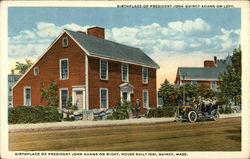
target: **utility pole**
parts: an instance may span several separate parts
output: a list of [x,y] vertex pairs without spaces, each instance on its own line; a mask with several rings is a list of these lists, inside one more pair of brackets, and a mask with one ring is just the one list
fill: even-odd
[[181,74],[182,78],[183,83],[182,81],[183,87],[183,107],[185,104],[185,85],[184,81],[185,79],[186,73],[182,72],[184,73]]

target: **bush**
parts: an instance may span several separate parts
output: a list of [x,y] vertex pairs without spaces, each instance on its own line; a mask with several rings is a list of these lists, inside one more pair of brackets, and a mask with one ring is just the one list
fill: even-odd
[[107,119],[110,120],[117,120],[128,119],[129,117],[129,111],[133,112],[134,110],[132,103],[127,101],[123,101],[122,103],[119,102],[118,106],[115,108],[112,114],[112,115],[107,116]]
[[163,107],[151,108],[145,116],[148,118],[152,118],[163,117],[173,117],[175,112],[176,108],[175,106],[161,106]]
[[18,107],[9,108],[8,113],[8,120],[9,124],[29,123],[37,123],[50,122],[54,122],[61,121],[62,119],[62,114],[58,113],[57,108],[58,107],[40,106],[16,106]]
[[219,113],[222,114],[229,114],[233,113],[233,111],[231,107],[230,106],[226,106],[224,107],[220,109],[219,108]]

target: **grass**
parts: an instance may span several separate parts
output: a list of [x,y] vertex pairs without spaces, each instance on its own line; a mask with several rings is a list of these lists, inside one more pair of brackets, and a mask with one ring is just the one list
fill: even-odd
[[183,123],[171,123],[151,124],[127,126],[119,126],[92,128],[88,128],[64,130],[36,131],[30,132],[17,132],[9,134],[9,149],[18,151],[25,150],[48,151],[52,150],[77,151],[241,151],[241,118],[229,118],[227,119],[222,119],[218,121],[211,121],[192,123],[185,122]]

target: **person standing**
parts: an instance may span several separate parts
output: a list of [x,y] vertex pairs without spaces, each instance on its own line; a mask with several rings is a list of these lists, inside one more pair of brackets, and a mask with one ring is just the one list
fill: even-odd
[[140,102],[138,98],[136,101],[136,106],[135,104],[136,108],[136,118],[139,118],[140,106]]

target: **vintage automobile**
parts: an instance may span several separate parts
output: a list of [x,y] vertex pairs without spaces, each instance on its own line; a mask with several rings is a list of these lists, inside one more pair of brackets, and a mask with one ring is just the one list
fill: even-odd
[[196,106],[186,105],[182,106],[178,106],[176,111],[175,114],[175,120],[178,122],[182,122],[183,120],[187,120],[190,122],[194,122],[198,120],[203,120],[210,119],[215,120],[213,121],[219,120],[220,115],[218,111],[218,105],[214,104],[207,104],[201,103]]

